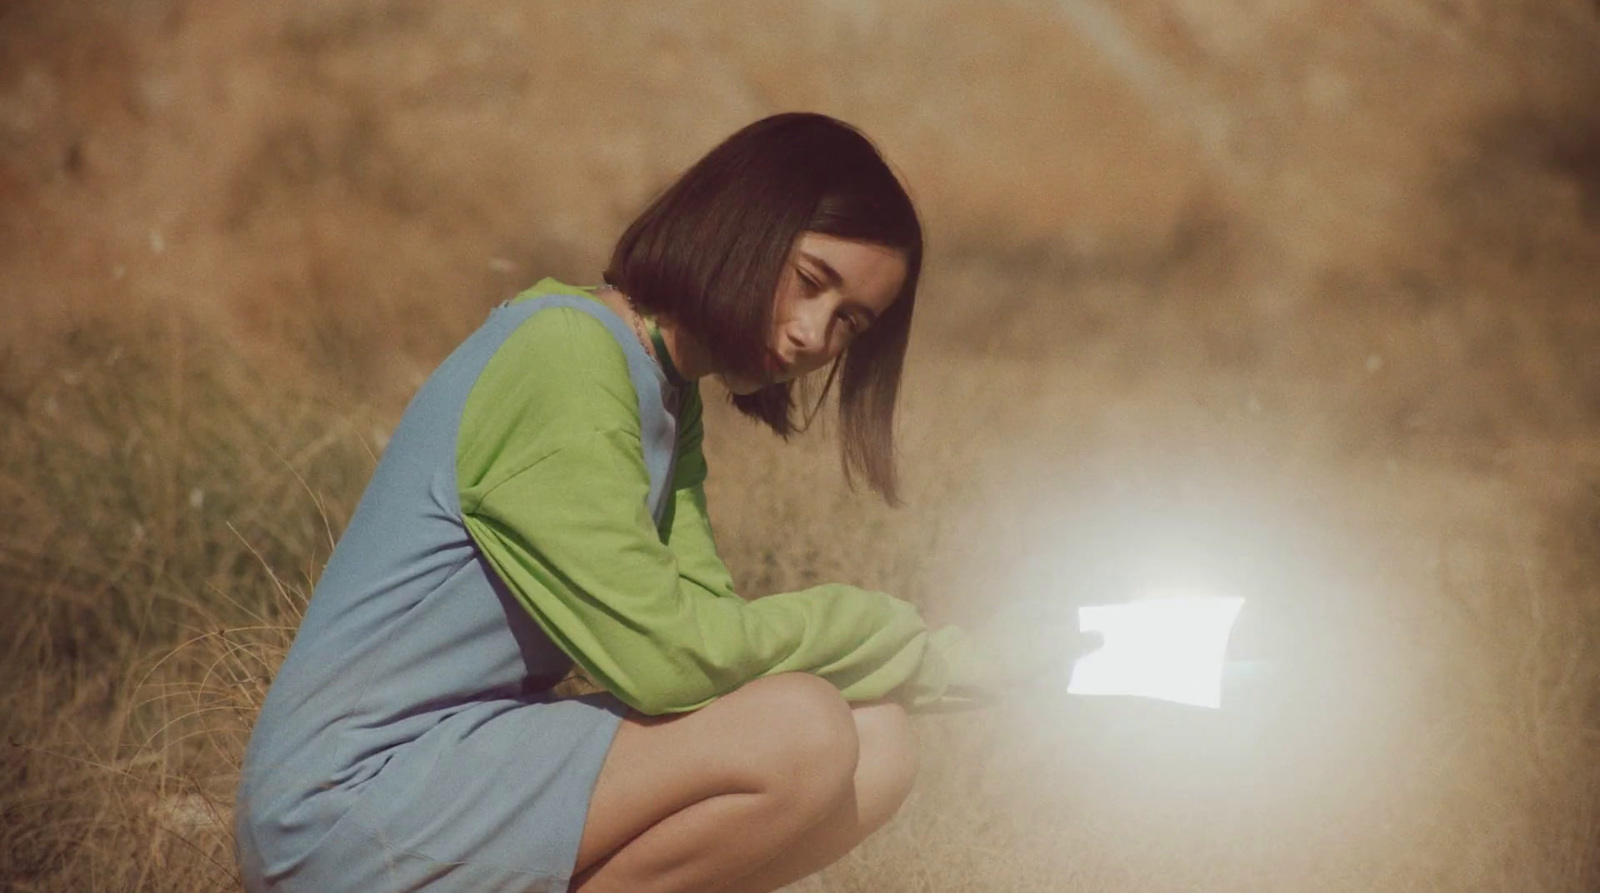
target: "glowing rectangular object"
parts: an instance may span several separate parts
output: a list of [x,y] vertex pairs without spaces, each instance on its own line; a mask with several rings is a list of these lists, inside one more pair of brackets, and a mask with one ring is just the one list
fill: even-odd
[[1224,667],[1229,636],[1245,599],[1185,596],[1145,599],[1123,604],[1079,607],[1080,630],[1102,634],[1104,646],[1074,662],[1067,692],[1082,695],[1112,695],[1150,698],[1209,708],[1220,708]]

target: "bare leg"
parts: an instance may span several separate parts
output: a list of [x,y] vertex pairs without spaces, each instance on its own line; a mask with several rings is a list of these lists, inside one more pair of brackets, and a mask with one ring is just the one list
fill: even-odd
[[574,888],[585,893],[673,893],[714,889],[765,864],[825,816],[848,791],[857,763],[857,740],[849,706],[830,684],[809,674],[786,674],[757,680],[693,713],[657,718],[629,715],[619,728],[596,784],[578,855]]
[[905,710],[889,702],[854,706],[852,713],[857,727],[860,755],[851,791],[837,803],[831,813],[769,863],[726,887],[716,888],[719,893],[768,893],[808,876],[837,861],[894,816],[911,789],[917,772],[916,744]]
[[794,674],[757,681],[697,712],[664,719],[630,716],[619,731],[596,788],[580,851],[575,889],[588,893],[608,891],[768,891],[803,877],[834,861],[891,817],[908,791],[915,774],[915,746],[903,710],[887,704],[848,706],[829,685],[814,677]]

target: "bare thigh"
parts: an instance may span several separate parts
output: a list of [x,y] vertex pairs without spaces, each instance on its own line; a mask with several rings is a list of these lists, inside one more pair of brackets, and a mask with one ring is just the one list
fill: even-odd
[[663,820],[696,803],[726,794],[771,794],[785,806],[785,815],[820,817],[849,790],[859,751],[851,708],[829,683],[808,674],[786,674],[757,680],[691,713],[652,718],[631,712],[620,724],[595,787],[577,859],[576,872],[583,872]]

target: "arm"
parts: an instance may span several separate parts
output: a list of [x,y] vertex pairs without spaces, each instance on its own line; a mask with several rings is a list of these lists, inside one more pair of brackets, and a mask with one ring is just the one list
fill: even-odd
[[929,633],[912,605],[884,594],[843,586],[822,586],[747,602],[736,597],[713,547],[703,507],[703,459],[686,457],[675,498],[671,545],[663,541],[645,507],[648,483],[639,441],[636,401],[620,349],[599,324],[577,312],[544,311],[522,326],[490,362],[468,401],[457,458],[462,508],[469,532],[488,560],[548,635],[596,680],[626,703],[647,714],[692,710],[756,677],[802,670],[825,677],[854,700],[893,695],[915,707],[938,700],[954,675],[945,640]]
[[882,594],[833,585],[748,602],[718,595],[680,577],[673,552],[659,540],[643,503],[648,486],[636,439],[623,432],[603,432],[556,453],[497,488],[467,515],[468,528],[491,562],[547,633],[600,684],[643,713],[690,711],[759,676],[789,671],[811,671],[864,698],[881,697],[928,674],[923,665],[929,637],[913,606]]
[[708,472],[703,452],[702,403],[696,386],[691,385],[687,390],[679,422],[678,455],[672,489],[672,499],[661,526],[661,537],[677,558],[679,575],[686,583],[718,596],[737,598],[731,575],[717,552],[709,519],[704,484]]
[[[703,452],[702,406],[697,390],[691,389],[682,415],[678,465],[675,473],[673,503],[664,520],[662,535],[677,559],[679,576],[687,583],[722,597],[737,598],[731,576],[717,552],[711,526],[704,487],[708,469]],[[892,693],[914,710],[945,712],[981,706],[995,699],[993,687],[982,682],[970,638],[958,627],[948,626],[928,634],[920,681]],[[849,700],[863,700],[875,697],[846,687],[841,690]]]

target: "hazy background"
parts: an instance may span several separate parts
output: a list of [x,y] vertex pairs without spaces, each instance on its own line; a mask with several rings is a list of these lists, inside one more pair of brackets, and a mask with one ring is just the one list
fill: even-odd
[[1235,652],[1269,665],[1218,714],[1034,695],[994,714],[924,719],[924,777],[898,820],[808,890],[1591,890],[1600,880],[1600,168],[1600,9],[1586,0],[1071,0],[1058,2],[542,3],[395,0],[0,0],[0,607],[9,617],[0,708],[0,881],[25,890],[234,889],[226,816],[243,736],[303,600],[408,395],[490,307],[546,274],[593,283],[620,228],[680,170],[741,124],[780,110],[823,110],[862,127],[905,175],[932,239],[905,389],[902,454],[909,506],[894,512],[844,488],[825,432],[783,447],[724,408],[708,386],[712,513],[722,550],[747,596],[837,579],[903,594],[938,622],[974,623],[1014,596],[1045,591],[1071,603],[1117,600],[1151,585],[1189,585],[1250,597]]

